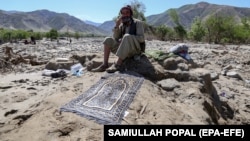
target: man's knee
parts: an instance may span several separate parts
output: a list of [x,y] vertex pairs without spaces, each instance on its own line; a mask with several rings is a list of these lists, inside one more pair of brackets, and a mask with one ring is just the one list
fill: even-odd
[[103,44],[109,47],[113,46],[115,41],[114,40],[112,37],[106,37],[103,42]]
[[114,39],[111,37],[105,37],[104,42],[113,42]]
[[123,41],[124,40],[134,37],[133,36],[129,34],[125,34],[123,37]]

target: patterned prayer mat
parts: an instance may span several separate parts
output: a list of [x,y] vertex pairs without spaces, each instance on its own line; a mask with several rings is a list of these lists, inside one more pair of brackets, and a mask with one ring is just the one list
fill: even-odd
[[122,119],[124,116],[125,112],[132,101],[137,91],[141,86],[144,80],[144,78],[140,76],[131,74],[119,73],[115,73],[109,74],[107,73],[95,84],[89,89],[75,99],[64,105],[60,109],[61,111],[72,112],[91,120],[93,120],[100,124],[121,124]]

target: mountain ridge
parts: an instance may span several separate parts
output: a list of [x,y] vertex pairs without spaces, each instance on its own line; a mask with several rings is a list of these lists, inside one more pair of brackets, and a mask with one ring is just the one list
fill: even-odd
[[106,31],[92,25],[87,24],[83,21],[77,18],[66,13],[58,13],[44,9],[42,10],[37,10],[29,12],[11,12],[0,10],[0,28],[15,29],[34,30],[32,31],[44,32],[48,31],[53,28],[54,29],[58,30],[60,32],[81,32],[87,34],[92,34],[105,35]]
[[[46,32],[53,28],[61,32],[81,32],[85,34],[108,35],[112,34],[112,29],[115,24],[113,20],[107,21],[103,23],[97,23],[93,21],[89,21],[85,22],[77,18],[66,13],[58,13],[44,9],[38,10],[29,12],[15,11],[6,11],[0,10],[0,28],[15,29],[33,30],[34,31]],[[180,22],[184,27],[188,29],[191,25],[193,20],[197,16],[204,20],[208,17],[213,14],[223,14],[227,16],[232,16],[239,21],[244,17],[250,17],[250,8],[234,7],[235,6],[223,5],[212,4],[205,2],[201,1],[201,2],[194,4],[187,4],[175,9],[176,10],[180,20]],[[170,27],[175,26],[171,18],[168,13],[171,9],[167,9],[167,10],[161,13],[152,15],[146,17],[146,23],[153,26],[166,25]]]
[[88,24],[93,25],[97,27],[101,25],[103,23],[99,23],[88,20],[84,20],[85,23]]
[[[180,23],[185,26],[183,27],[190,28],[192,22],[195,17],[199,17],[203,22],[208,16],[215,14],[222,14],[226,16],[233,16],[239,23],[239,20],[243,17],[250,17],[250,8],[245,8],[223,5],[212,4],[205,2],[198,2],[200,3],[184,5],[180,7],[175,9],[179,17],[180,21]],[[168,9],[162,13],[153,15],[146,17],[147,23],[150,25],[158,26],[163,24],[171,27],[175,25],[174,24],[171,19],[171,18],[168,13],[170,9]]]

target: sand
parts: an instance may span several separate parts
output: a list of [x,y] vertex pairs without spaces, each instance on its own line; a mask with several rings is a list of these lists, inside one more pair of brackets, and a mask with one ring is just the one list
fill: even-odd
[[[174,125],[195,124],[208,125],[213,124],[224,125],[228,125],[232,124],[243,125],[250,123],[250,65],[249,61],[250,45],[241,45],[239,49],[237,45],[228,45],[224,46],[218,45],[198,43],[190,43],[186,43],[190,48],[190,55],[199,67],[193,68],[189,67],[185,72],[188,72],[189,76],[202,78],[204,83],[190,79],[182,81],[185,77],[184,75],[179,79],[173,76],[155,81],[146,78],[138,91],[127,111],[128,115],[122,120],[121,125]],[[0,140],[5,141],[40,141],[57,140],[66,141],[70,140],[75,141],[98,141],[103,140],[103,131],[104,125],[102,125],[70,112],[61,112],[60,107],[86,91],[99,80],[107,72],[93,72],[85,70],[81,76],[76,76],[69,73],[66,78],[54,78],[42,75],[46,65],[31,66],[30,64],[20,64],[15,67],[15,72],[11,71],[0,74]],[[86,55],[86,53],[96,54],[91,63],[100,64],[102,61],[102,40],[105,38],[86,38],[79,40],[73,40],[70,45],[68,40],[63,40],[58,43],[49,41],[43,40],[32,46],[20,44],[7,44],[16,51],[24,48],[27,50],[21,55],[30,54],[39,56],[39,60],[51,60],[57,58],[68,58],[74,54]],[[175,42],[166,42],[155,40],[147,41],[146,50],[161,50],[166,51],[174,45],[179,44]],[[179,64],[179,69],[173,70],[166,70],[170,73],[175,73],[179,76],[184,73],[185,68],[189,64],[182,60]],[[223,74],[224,70],[237,73],[236,77],[228,74]],[[218,114],[216,118],[208,108],[217,106],[217,108],[210,108],[214,112]],[[160,66],[156,61],[151,60],[153,64],[156,68]],[[116,58],[112,53],[110,62],[111,64]],[[204,78],[208,72],[212,75],[210,79]],[[176,84],[170,88],[170,84]],[[216,98],[220,100],[216,104]],[[209,89],[212,85],[214,89]],[[163,67],[158,70],[165,69]]]

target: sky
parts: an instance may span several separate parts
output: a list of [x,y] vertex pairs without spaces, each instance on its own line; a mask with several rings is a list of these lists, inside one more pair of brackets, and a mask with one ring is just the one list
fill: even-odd
[[[74,16],[82,20],[88,20],[93,22],[100,23],[111,20],[118,15],[120,8],[127,4],[131,4],[131,2],[137,1],[145,5],[145,10],[144,14],[146,17],[148,16],[162,13],[171,8],[178,8],[184,5],[189,4],[195,4],[202,1],[202,0],[174,0],[176,1],[170,0],[1,0],[0,10],[9,11],[18,11],[29,12],[37,10],[46,9],[53,12],[62,13],[66,13],[72,16]],[[212,3],[210,4],[226,5],[240,7],[250,8],[250,0],[203,0],[205,2]]]

